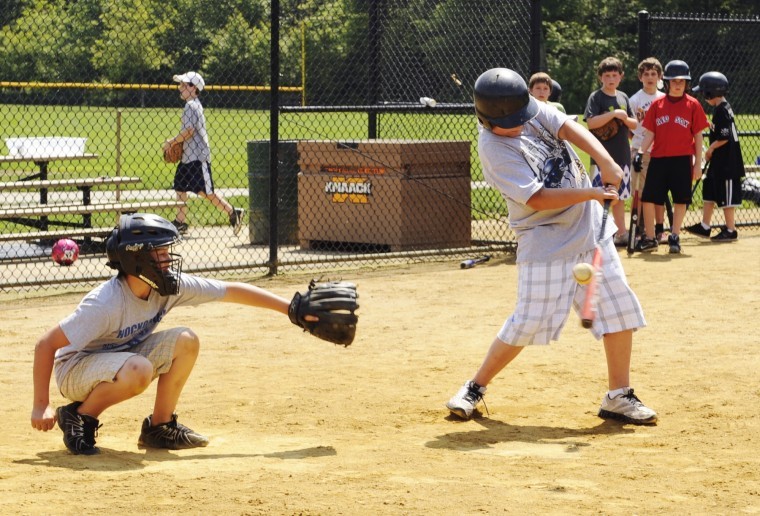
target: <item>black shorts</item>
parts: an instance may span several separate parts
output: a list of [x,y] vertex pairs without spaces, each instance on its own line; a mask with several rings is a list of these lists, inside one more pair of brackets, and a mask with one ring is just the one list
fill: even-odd
[[186,192],[210,194],[214,193],[214,188],[211,169],[211,165],[209,162],[195,161],[187,163],[179,162],[174,179],[173,190],[180,192]]
[[720,207],[739,207],[742,203],[742,192],[740,182],[730,179],[718,179],[708,173],[703,182],[703,201],[716,203]]
[[670,191],[674,204],[691,204],[692,170],[692,156],[665,157],[651,157],[644,186],[641,197],[641,201],[661,205],[666,203],[667,195]]

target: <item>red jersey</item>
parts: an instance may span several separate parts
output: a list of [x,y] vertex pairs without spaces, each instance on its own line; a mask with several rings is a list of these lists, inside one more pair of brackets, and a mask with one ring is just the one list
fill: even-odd
[[651,153],[651,157],[674,157],[694,154],[695,136],[701,140],[701,132],[710,125],[701,104],[693,97],[685,93],[683,96],[674,101],[672,97],[666,96],[656,100],[651,105],[642,124],[645,128],[655,134],[654,144]]

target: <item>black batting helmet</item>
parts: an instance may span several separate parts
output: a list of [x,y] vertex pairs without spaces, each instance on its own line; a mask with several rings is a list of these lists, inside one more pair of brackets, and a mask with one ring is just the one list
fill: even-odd
[[692,92],[701,92],[706,99],[709,100],[718,97],[722,97],[726,95],[728,91],[729,85],[727,78],[721,73],[716,71],[712,71],[704,74],[700,77],[698,85],[693,88]]
[[663,80],[682,79],[691,80],[690,72],[688,64],[681,60],[672,60],[665,65],[663,76]]
[[530,94],[524,79],[514,71],[506,68],[493,68],[480,75],[474,84],[474,101],[476,114],[481,124],[487,128],[497,127],[508,129],[523,125],[538,114],[538,103]]
[[551,102],[559,102],[562,94],[562,88],[560,84],[555,80],[553,79],[551,80],[552,84],[551,93],[548,99]]
[[[180,234],[172,223],[157,215],[146,213],[135,213],[121,216],[118,224],[106,241],[106,249],[109,266],[123,273],[137,277],[146,283],[163,296],[178,294],[182,262],[181,255],[171,253],[171,247],[181,241]],[[153,250],[169,247],[170,259],[160,262],[156,261]]]

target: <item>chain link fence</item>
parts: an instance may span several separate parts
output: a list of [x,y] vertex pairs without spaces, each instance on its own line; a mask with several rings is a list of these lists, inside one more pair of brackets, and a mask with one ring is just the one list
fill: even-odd
[[[506,210],[499,196],[483,185],[474,146],[476,127],[471,104],[471,84],[484,69],[505,65],[529,75],[536,1],[399,1],[395,0],[299,2],[262,1],[207,3],[192,0],[117,2],[23,3],[2,18],[0,58],[0,125],[5,148],[0,157],[0,290],[69,283],[94,284],[114,273],[105,265],[104,242],[122,212],[151,211],[173,221],[186,206],[188,227],[181,250],[185,271],[252,275],[297,269],[328,271],[347,261],[368,265],[503,251],[513,248],[513,236],[502,218]],[[163,162],[161,144],[179,133],[184,102],[172,77],[190,70],[201,72],[207,85],[200,94],[208,129],[215,201],[191,195],[184,205],[172,189],[176,165]],[[52,245],[64,236],[79,243],[79,259],[67,268],[51,261]],[[234,236],[228,217],[229,206],[246,209],[245,228]]]
[[[756,50],[756,42],[760,36],[760,17],[731,17],[706,14],[683,14],[649,13],[643,10],[639,15],[639,57],[643,59],[650,56],[656,56],[664,66],[670,60],[678,59],[689,63],[692,87],[697,84],[701,75],[710,71],[719,71],[729,79],[729,91],[727,98],[735,114],[747,177],[742,185],[744,200],[741,208],[736,210],[736,225],[755,232],[760,224],[760,83],[756,80],[760,73],[760,57]],[[702,190],[699,186],[695,192],[693,202],[684,222],[685,226],[701,221]],[[705,103],[702,95],[692,94],[701,101],[709,119],[713,108]],[[713,225],[720,225],[721,210],[716,210]],[[705,132],[705,146],[710,145]]]

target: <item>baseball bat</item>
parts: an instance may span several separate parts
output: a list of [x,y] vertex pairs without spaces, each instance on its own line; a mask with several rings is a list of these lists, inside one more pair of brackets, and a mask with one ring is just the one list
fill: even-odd
[[631,211],[629,227],[629,233],[627,245],[627,255],[630,256],[634,253],[637,233],[639,228],[640,212],[641,209],[639,197],[640,175],[642,172],[633,170],[633,198],[631,206]]
[[703,166],[701,175],[697,180],[694,185],[692,189],[691,196],[693,202],[693,197],[701,181],[705,178],[706,172],[709,162],[710,161],[706,161]]
[[602,259],[602,254],[601,241],[603,239],[611,202],[609,199],[604,201],[604,205],[599,237],[596,244],[592,261],[592,266],[594,270],[594,274],[591,281],[588,285],[581,313],[581,323],[582,327],[588,329],[592,327],[596,311],[596,303],[598,295],[598,282],[601,275]]
[[467,269],[471,268],[480,263],[484,263],[490,260],[490,255],[484,255],[484,256],[472,259],[463,260],[460,264],[460,269]]

